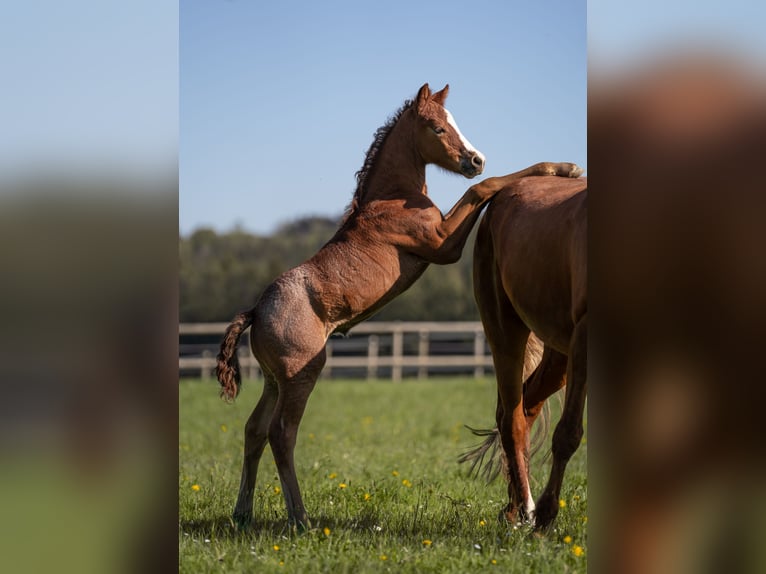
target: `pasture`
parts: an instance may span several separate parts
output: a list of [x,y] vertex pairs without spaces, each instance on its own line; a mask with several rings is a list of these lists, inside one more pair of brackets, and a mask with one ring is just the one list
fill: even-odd
[[[311,396],[301,427],[295,453],[296,468],[313,528],[305,534],[293,534],[287,527],[287,516],[275,465],[267,446],[256,485],[253,528],[241,533],[229,519],[237,496],[241,469],[244,425],[261,392],[261,381],[246,381],[234,405],[219,400],[217,380],[182,380],[179,389],[179,572],[417,572],[460,573],[475,571],[532,573],[587,572],[587,499],[586,444],[581,445],[568,467],[560,499],[561,510],[550,533],[537,537],[529,526],[501,525],[496,517],[507,500],[506,483],[500,478],[490,484],[467,476],[466,466],[456,464],[457,456],[480,441],[462,426],[491,427],[494,423],[496,389],[493,377],[481,378],[439,378],[420,381],[320,381]],[[543,488],[550,465],[546,447],[531,460],[532,490],[536,497]],[[558,419],[558,401],[552,401],[552,424]]]

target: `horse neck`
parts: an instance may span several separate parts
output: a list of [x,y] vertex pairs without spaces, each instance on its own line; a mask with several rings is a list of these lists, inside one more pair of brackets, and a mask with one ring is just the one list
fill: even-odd
[[421,194],[426,192],[425,176],[426,172],[426,165],[415,146],[414,142],[412,121],[408,114],[404,114],[394,126],[379,151],[373,169],[370,174],[367,186],[362,199],[362,204],[378,199],[385,199],[402,198],[414,194]]

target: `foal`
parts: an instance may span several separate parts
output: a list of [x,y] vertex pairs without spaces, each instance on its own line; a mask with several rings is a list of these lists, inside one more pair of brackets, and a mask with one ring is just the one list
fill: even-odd
[[307,401],[326,360],[326,339],[335,332],[345,333],[411,286],[431,263],[445,264],[457,261],[483,205],[500,189],[522,176],[537,175],[578,176],[582,171],[573,164],[538,164],[514,174],[486,180],[472,186],[445,216],[428,197],[425,181],[426,164],[433,164],[471,179],[484,171],[484,157],[463,137],[450,113],[443,106],[449,87],[432,94],[427,83],[376,133],[361,170],[357,174],[357,188],[348,211],[338,231],[320,251],[306,262],[278,277],[262,294],[254,308],[237,315],[227,329],[217,360],[217,373],[224,399],[233,400],[240,390],[240,372],[235,350],[242,332],[252,324],[250,346],[264,373],[263,394],[246,424],[243,472],[233,518],[240,527],[250,524],[257,468],[267,440],[271,446],[285,499],[289,523],[300,528],[311,527],[296,477],[293,455],[298,429]]

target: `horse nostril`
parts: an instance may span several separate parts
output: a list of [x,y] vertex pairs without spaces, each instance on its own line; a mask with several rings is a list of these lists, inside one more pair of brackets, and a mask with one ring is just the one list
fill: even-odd
[[475,153],[471,159],[471,161],[472,165],[477,168],[482,168],[484,164],[484,160],[480,155],[476,154]]

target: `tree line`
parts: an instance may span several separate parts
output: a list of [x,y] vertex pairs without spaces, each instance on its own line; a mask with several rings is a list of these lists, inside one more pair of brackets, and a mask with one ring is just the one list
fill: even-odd
[[[187,236],[180,236],[180,290],[179,317],[181,322],[228,322],[236,313],[253,305],[262,292],[278,275],[310,258],[329,240],[338,228],[339,220],[323,217],[306,217],[284,224],[267,236],[250,233],[239,228],[223,233],[218,233],[210,229],[199,229]],[[434,321],[475,320],[479,318],[472,292],[472,254],[474,237],[472,233],[459,262],[449,265],[431,265],[424,274],[409,290],[386,306],[370,320]]]

